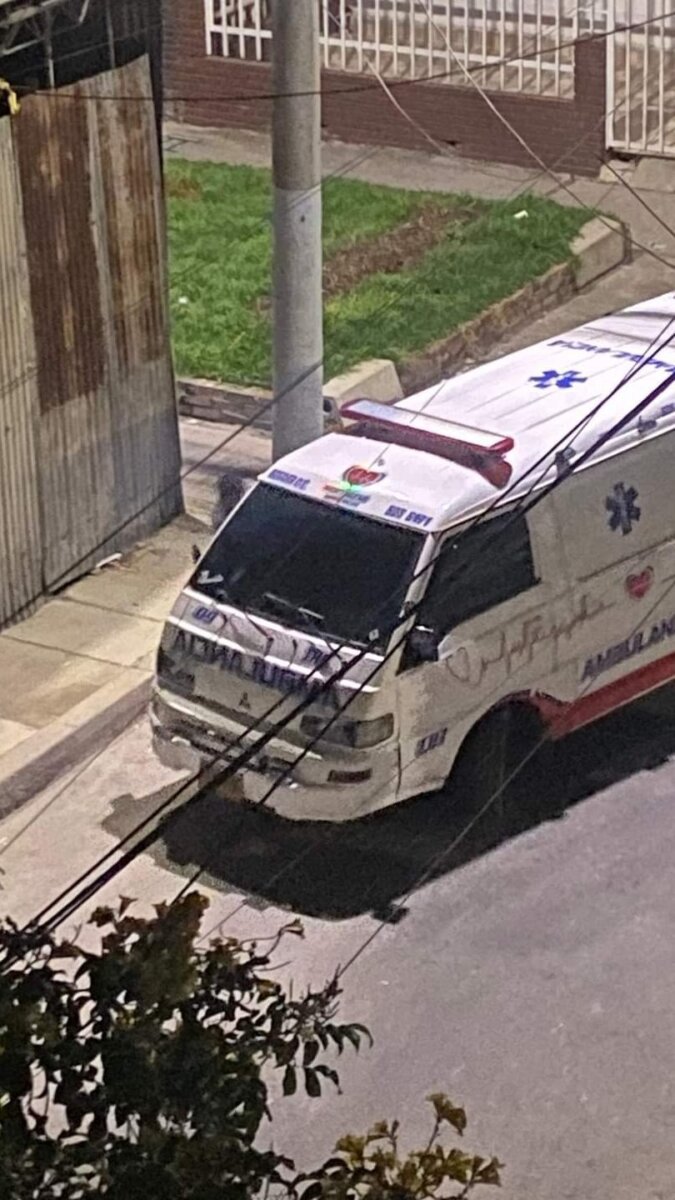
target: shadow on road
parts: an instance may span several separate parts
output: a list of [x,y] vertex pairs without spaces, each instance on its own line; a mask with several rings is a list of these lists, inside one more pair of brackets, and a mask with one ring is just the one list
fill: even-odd
[[[277,906],[305,915],[340,920],[367,913],[394,923],[406,914],[397,901],[422,883],[447,873],[531,827],[561,817],[575,803],[639,771],[654,769],[675,753],[675,718],[658,717],[637,703],[555,747],[555,763],[537,771],[527,813],[510,810],[497,819],[492,813],[458,841],[467,822],[441,794],[426,795],[358,821],[335,825],[284,821],[268,811],[242,808],[211,792],[204,793],[190,811],[174,820],[153,852],[162,865],[187,876],[198,865],[205,869],[201,880],[220,891],[243,894],[253,907]],[[139,801],[120,797],[105,825],[119,837],[156,806],[172,788]],[[558,780],[555,797],[551,791],[551,778]]]

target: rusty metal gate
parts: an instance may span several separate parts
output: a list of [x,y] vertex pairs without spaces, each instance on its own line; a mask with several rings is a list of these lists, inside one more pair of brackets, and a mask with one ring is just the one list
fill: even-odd
[[129,65],[61,89],[36,93],[23,101],[19,115],[0,119],[0,625],[46,591],[57,590],[110,552],[146,535],[181,509],[180,452],[169,338],[161,175],[148,61],[140,58]]

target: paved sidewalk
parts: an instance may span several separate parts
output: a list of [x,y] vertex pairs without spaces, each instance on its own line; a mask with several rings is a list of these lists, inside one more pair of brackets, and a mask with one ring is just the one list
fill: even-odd
[[191,517],[181,517],[114,563],[84,578],[44,605],[31,617],[0,634],[0,817],[26,800],[103,742],[113,737],[144,708],[148,697],[155,653],[164,619],[191,568],[191,544],[204,541],[205,527]]
[[271,438],[268,432],[251,427],[242,429],[238,426],[182,417],[180,423],[183,469],[186,474],[183,481],[183,490],[186,509],[190,514],[210,527],[217,499],[217,481],[225,472],[243,481],[251,479],[266,469],[271,463]]

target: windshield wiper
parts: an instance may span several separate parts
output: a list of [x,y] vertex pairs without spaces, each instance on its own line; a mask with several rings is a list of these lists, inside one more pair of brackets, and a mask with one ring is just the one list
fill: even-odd
[[307,627],[313,627],[320,628],[324,622],[324,617],[320,614],[310,609],[293,603],[269,591],[263,594],[263,599],[276,608],[296,618],[301,617],[303,624]]
[[222,574],[213,574],[207,569],[202,569],[198,574],[196,582],[199,589],[204,590],[207,595],[210,595],[217,600],[224,603],[231,603],[231,597]]

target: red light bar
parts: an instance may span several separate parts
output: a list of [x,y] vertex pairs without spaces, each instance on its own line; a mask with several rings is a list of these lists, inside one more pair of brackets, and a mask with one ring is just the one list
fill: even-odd
[[359,422],[363,433],[370,426],[374,433],[378,427],[393,442],[415,449],[426,450],[444,457],[453,457],[456,453],[501,457],[515,447],[512,438],[397,406],[391,406],[367,400],[356,400],[344,405],[341,410],[342,416]]

